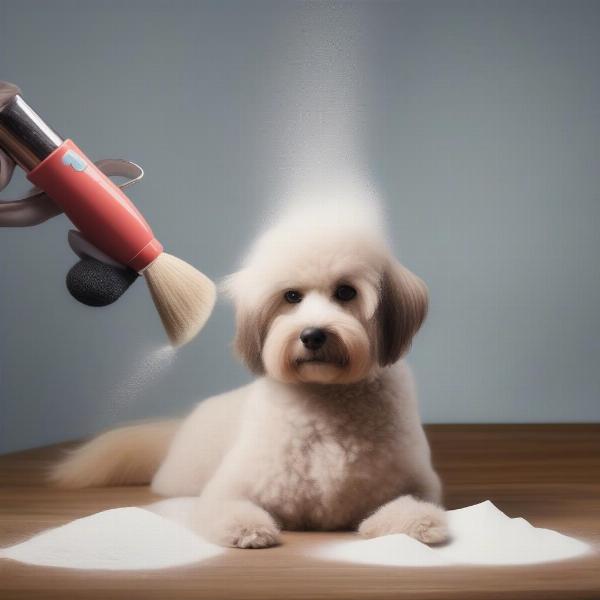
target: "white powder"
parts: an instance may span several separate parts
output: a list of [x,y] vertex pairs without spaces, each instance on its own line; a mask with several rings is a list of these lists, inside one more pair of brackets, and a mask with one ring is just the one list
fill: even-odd
[[283,207],[324,198],[329,202],[336,200],[342,202],[350,195],[374,195],[366,141],[370,117],[368,106],[371,89],[369,12],[363,3],[348,3],[342,11],[336,4],[321,3],[318,10],[298,10],[281,32],[287,41],[277,60],[279,68],[273,69],[266,84],[270,91],[267,105],[269,127],[261,132],[262,159],[263,163],[256,166],[267,176],[261,178],[265,183],[260,195],[266,199],[265,209],[268,214],[277,202]]
[[178,498],[172,498],[156,502],[152,504],[144,506],[144,508],[181,525],[185,527],[191,527],[192,519],[192,514],[194,506],[197,501],[197,497],[182,497]]
[[368,540],[360,540],[328,545],[318,550],[317,555],[324,559],[365,564],[395,566],[424,566],[467,564],[494,565],[517,565],[547,562],[576,557],[589,551],[590,547],[585,543],[548,529],[536,528],[520,517],[512,519],[503,513],[488,500],[480,504],[448,512],[451,541],[443,546],[427,546],[403,534],[390,535]]
[[[188,528],[196,498],[175,498],[151,504],[144,509],[131,507],[107,510],[37,535],[25,542],[0,551],[0,557],[10,558],[29,564],[75,568],[122,570],[133,569],[156,569],[202,561],[222,553],[224,549],[202,540]],[[379,538],[313,546],[306,549],[307,554],[327,560],[396,567],[424,567],[462,564],[513,565],[547,562],[576,557],[589,551],[590,547],[585,543],[550,530],[535,528],[522,518],[510,519],[490,502],[480,504],[448,512],[453,540],[444,546],[430,547],[402,534],[384,536]]]
[[127,403],[132,403],[153,385],[157,383],[160,378],[174,361],[176,354],[176,349],[169,345],[143,351],[134,361],[130,371],[121,383],[117,385],[111,394],[114,408],[118,409],[120,405]]
[[141,508],[127,507],[108,510],[73,521],[60,527],[43,532],[24,542],[0,551],[0,556],[35,565],[84,569],[128,570],[143,569],[157,569],[202,561],[222,553],[223,549],[201,539],[190,530],[176,523]]
[[414,539],[402,534],[394,534],[368,540],[358,540],[327,545],[316,550],[315,554],[320,559],[385,566],[424,567],[448,564],[443,557],[439,556],[427,546]]

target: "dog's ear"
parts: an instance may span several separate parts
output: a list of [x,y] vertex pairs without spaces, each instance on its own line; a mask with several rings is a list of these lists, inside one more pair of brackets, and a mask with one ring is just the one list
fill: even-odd
[[413,337],[420,327],[426,316],[428,307],[428,295],[427,288],[422,280],[396,261],[390,261],[382,274],[380,282],[380,297],[376,317],[378,321],[379,332],[378,341],[378,360],[381,366],[385,366],[395,363],[409,348]]
[[236,332],[234,340],[234,346],[238,355],[247,367],[253,372],[257,374],[264,374],[265,371],[262,359],[262,348],[266,332],[267,325],[264,320],[258,312],[254,313],[247,309],[238,308],[236,312]]
[[226,277],[220,284],[220,289],[234,302],[236,314],[236,332],[234,340],[234,347],[238,356],[251,371],[257,374],[264,374],[264,367],[262,359],[262,346],[267,333],[268,319],[264,309],[253,309],[252,304],[256,303],[256,299],[251,296],[251,275],[247,269],[243,269]]

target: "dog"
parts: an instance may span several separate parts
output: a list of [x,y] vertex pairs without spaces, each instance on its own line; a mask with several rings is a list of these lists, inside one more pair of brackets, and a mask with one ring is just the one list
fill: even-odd
[[403,358],[427,314],[428,296],[425,284],[392,256],[380,226],[372,223],[370,206],[361,211],[338,210],[326,218],[323,207],[282,217],[258,238],[239,271],[226,279],[223,288],[234,302],[237,326],[234,344],[240,358],[258,378],[246,386],[202,401],[185,420],[134,425],[107,432],[76,450],[54,469],[53,480],[64,487],[149,483],[155,493],[168,496],[197,496],[193,527],[205,538],[222,545],[243,548],[263,548],[279,544],[281,530],[356,530],[365,537],[404,533],[425,543],[440,543],[448,538],[447,516],[441,505],[441,483],[431,464],[429,447],[420,421],[413,377]]

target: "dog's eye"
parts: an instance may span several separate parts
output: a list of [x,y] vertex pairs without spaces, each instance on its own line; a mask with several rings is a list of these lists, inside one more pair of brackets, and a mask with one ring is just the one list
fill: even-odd
[[356,289],[348,285],[340,285],[335,291],[335,297],[342,302],[346,302],[352,300],[357,294]]
[[295,290],[289,290],[285,292],[284,296],[285,300],[289,303],[297,303],[301,302],[302,298],[302,295],[299,291]]

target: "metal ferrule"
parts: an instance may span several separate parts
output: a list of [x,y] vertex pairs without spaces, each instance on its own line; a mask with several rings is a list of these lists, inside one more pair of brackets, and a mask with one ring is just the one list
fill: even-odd
[[62,144],[64,140],[44,122],[41,118],[23,99],[20,95],[16,94],[0,107],[0,145],[27,173],[33,169]]

